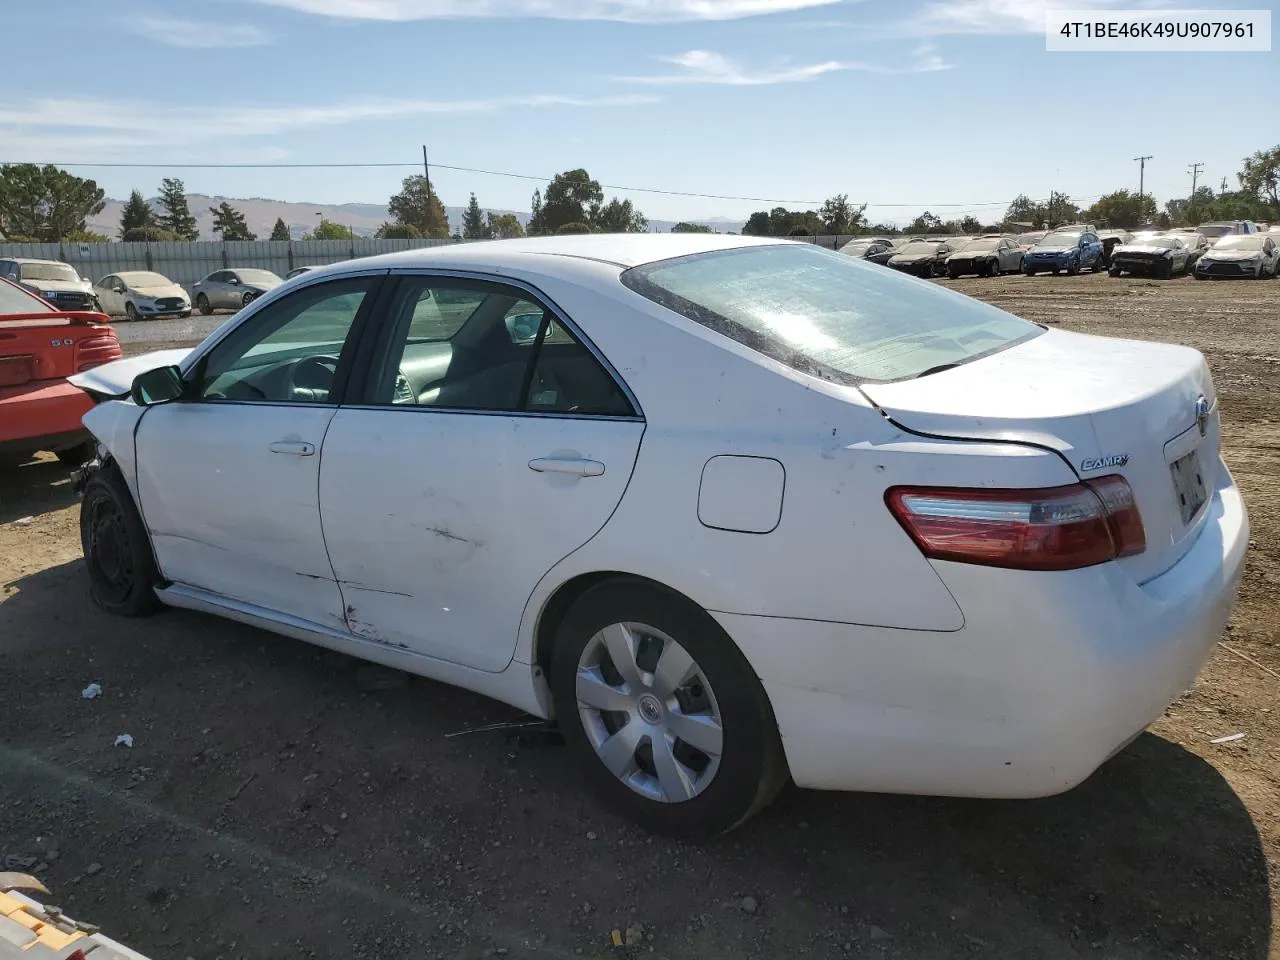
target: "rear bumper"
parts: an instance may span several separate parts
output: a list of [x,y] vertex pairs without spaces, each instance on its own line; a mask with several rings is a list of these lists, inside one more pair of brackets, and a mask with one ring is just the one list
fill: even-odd
[[64,380],[31,383],[18,387],[0,388],[0,448],[9,453],[25,453],[40,450],[59,450],[68,448],[88,438],[89,434],[82,426],[81,418],[94,405],[88,395]]
[[1220,636],[1234,601],[1248,540],[1248,513],[1224,465],[1209,515],[1192,549],[1170,571],[1140,586],[1115,563],[1064,573],[1024,573],[942,562],[934,565],[966,614],[965,628],[949,634],[817,622],[715,614],[754,666],[770,698],[795,782],[810,788],[981,797],[1026,798],[1060,793],[1078,784],[1163,712],[1169,703],[1189,687]]

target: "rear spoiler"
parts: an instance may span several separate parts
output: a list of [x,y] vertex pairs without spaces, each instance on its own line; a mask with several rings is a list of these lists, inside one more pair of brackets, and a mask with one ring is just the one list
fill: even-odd
[[96,311],[47,311],[41,312],[10,314],[0,315],[0,324],[6,321],[49,320],[69,320],[72,324],[89,325],[111,324],[110,318],[107,314]]

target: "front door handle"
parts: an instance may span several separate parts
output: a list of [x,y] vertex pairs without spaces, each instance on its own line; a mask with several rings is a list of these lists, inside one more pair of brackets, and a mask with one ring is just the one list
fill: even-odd
[[316,448],[312,443],[300,441],[276,441],[269,444],[269,451],[274,453],[305,457],[313,456]]
[[554,473],[586,478],[601,476],[605,473],[605,464],[590,459],[549,457],[530,460],[528,465],[531,470],[542,473]]

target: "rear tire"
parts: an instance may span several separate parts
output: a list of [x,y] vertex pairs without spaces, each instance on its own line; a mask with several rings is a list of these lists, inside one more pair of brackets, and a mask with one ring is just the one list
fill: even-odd
[[196,303],[196,307],[202,315],[207,316],[212,313],[212,307],[206,295],[202,293],[197,296]]
[[123,476],[115,463],[109,463],[94,471],[86,483],[81,504],[80,524],[82,547],[89,576],[91,597],[96,604],[109,613],[133,617],[149,615],[161,606],[153,591],[159,576],[148,535]]
[[[676,837],[703,838],[729,833],[767,805],[789,778],[782,746],[767,694],[743,655],[710,615],[686,599],[656,586],[617,579],[592,588],[574,604],[556,631],[549,678],[560,728],[597,788],[611,804],[648,829]],[[704,752],[680,735],[683,729],[701,738],[714,729]],[[662,682],[667,665],[675,669],[676,685]],[[608,703],[606,710],[592,704]]]

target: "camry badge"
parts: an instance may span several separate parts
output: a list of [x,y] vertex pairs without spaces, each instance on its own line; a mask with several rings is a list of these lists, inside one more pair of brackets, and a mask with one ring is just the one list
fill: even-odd
[[1085,459],[1081,463],[1081,470],[1087,472],[1112,467],[1124,467],[1128,462],[1130,454],[1124,453],[1096,458]]
[[1194,410],[1198,428],[1201,438],[1206,435],[1208,427],[1210,411],[1210,403],[1204,395],[1200,395],[1195,401]]

